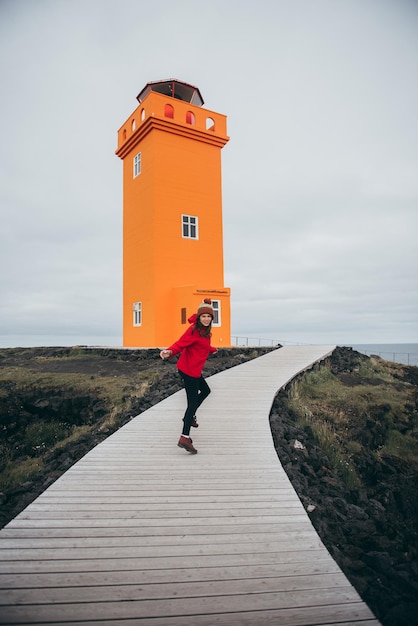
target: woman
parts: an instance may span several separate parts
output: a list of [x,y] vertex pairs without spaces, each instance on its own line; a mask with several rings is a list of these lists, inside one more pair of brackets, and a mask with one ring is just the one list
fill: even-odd
[[197,453],[190,437],[190,427],[199,427],[196,418],[196,411],[211,391],[201,373],[209,355],[217,351],[211,344],[211,329],[214,313],[211,300],[207,298],[200,305],[196,314],[192,315],[188,320],[191,325],[178,341],[160,352],[161,359],[166,359],[181,353],[177,365],[179,373],[183,381],[187,397],[187,408],[183,420],[183,430],[178,442],[178,446],[193,454]]

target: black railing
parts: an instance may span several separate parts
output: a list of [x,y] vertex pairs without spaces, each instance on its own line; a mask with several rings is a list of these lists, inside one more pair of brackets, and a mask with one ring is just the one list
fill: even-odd
[[410,365],[418,366],[418,353],[414,353],[391,351],[368,351],[356,348],[360,352],[369,356],[377,356],[384,359],[403,364]]
[[231,342],[234,346],[249,347],[275,346],[292,345],[307,345],[300,342],[284,341],[277,339],[270,339],[249,337],[233,336],[231,338]]
[[[278,339],[269,339],[252,337],[236,336],[231,336],[231,344],[238,347],[269,347],[289,345],[310,345],[306,343],[293,341],[286,341]],[[418,366],[418,353],[395,351],[368,351],[361,349],[358,345],[353,348],[364,355],[371,356],[378,356],[386,360],[408,365]],[[338,344],[342,346],[346,344]],[[350,348],[354,346],[346,346]]]

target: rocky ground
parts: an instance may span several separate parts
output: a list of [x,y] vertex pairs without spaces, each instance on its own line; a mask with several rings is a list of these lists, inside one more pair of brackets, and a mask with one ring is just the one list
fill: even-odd
[[[310,426],[301,424],[289,405],[293,382],[287,388],[279,393],[274,402],[270,419],[277,453],[315,528],[331,554],[357,590],[384,626],[414,626],[418,624],[418,465],[398,456],[379,454],[382,443],[382,428],[386,406],[369,406],[368,416],[351,416],[349,429],[357,417],[361,418],[361,428],[356,430],[355,438],[358,451],[355,458],[355,468],[361,482],[357,485],[348,487],[346,482],[332,466],[329,456],[319,444]],[[356,374],[360,360],[369,358],[348,349],[336,349],[329,365],[334,376],[346,386],[363,386],[363,393],[367,394],[368,386],[379,384],[376,379],[363,379]],[[418,368],[398,366],[399,380],[395,385],[414,385],[415,406],[408,406],[409,415],[398,415],[402,429],[410,428],[414,439],[418,439],[417,406]]]
[[[364,444],[354,460],[362,484],[350,488],[333,469],[326,451],[318,443],[311,428],[301,424],[289,406],[289,395],[299,378],[278,394],[272,407],[271,426],[277,453],[322,540],[357,590],[385,626],[414,626],[418,624],[418,472],[414,465],[397,458],[369,453],[382,435],[380,426],[384,421],[385,407],[374,407],[367,420],[357,415],[356,438]],[[92,350],[81,348],[37,348],[31,349],[0,350],[1,377],[0,382],[1,471],[7,476],[8,465],[17,466],[35,458],[43,460],[40,468],[9,488],[3,479],[0,525],[4,525],[89,450],[130,419],[181,388],[174,363],[162,363],[156,350]],[[376,380],[359,380],[358,364],[365,357],[348,348],[337,348],[328,365],[336,379],[348,386],[378,384]],[[208,360],[205,374],[210,375],[258,356],[270,349],[234,349],[222,349]],[[57,443],[52,437],[50,448],[34,444],[34,440],[24,436],[35,425],[45,428],[64,418],[64,427],[80,435]],[[399,384],[418,387],[418,368],[404,367],[399,370]],[[414,422],[416,431],[416,402],[401,424]],[[118,397],[118,410],[109,420],[109,412]],[[81,389],[75,382],[74,376],[84,384]]]

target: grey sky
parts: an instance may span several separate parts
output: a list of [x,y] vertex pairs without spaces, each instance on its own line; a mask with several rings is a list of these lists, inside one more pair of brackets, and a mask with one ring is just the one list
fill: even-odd
[[161,0],[157,3],[128,0],[0,0],[1,143],[0,148],[1,273],[0,285],[0,345],[35,345],[35,335],[44,343],[121,343],[122,164],[115,155],[117,130],[136,107],[136,96],[148,81],[174,77],[199,86],[207,108],[227,115],[230,141],[222,151],[225,282],[232,290],[232,333],[305,342],[359,343],[418,342],[418,80],[418,3],[413,0]]

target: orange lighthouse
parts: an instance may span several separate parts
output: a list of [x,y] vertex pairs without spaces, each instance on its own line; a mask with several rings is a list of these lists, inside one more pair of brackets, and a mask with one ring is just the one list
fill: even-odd
[[198,88],[174,79],[147,83],[137,97],[139,105],[118,131],[118,147],[116,153],[123,161],[123,345],[127,347],[162,347],[170,344],[188,328],[188,319],[204,298],[211,297],[215,310],[212,344],[218,346],[230,346],[230,289],[224,286],[221,170],[221,150],[228,140],[225,116],[203,108],[203,100]]

